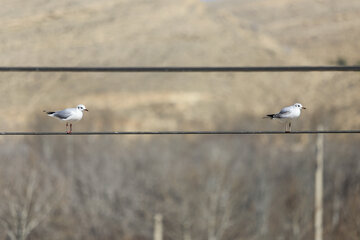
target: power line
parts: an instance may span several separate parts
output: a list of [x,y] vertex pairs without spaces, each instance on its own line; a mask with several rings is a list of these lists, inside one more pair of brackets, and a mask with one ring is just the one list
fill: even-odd
[[281,66],[243,67],[34,67],[28,66],[30,67],[0,67],[0,72],[323,72],[327,71],[338,72],[360,72],[360,66]]
[[68,134],[65,132],[0,132],[0,135],[8,135],[6,136],[13,135],[11,136],[17,135],[21,135],[25,136],[32,135],[279,135],[284,134],[288,135],[301,134],[359,134],[360,130],[331,130],[317,131],[313,131],[307,130],[309,131],[294,131],[290,132],[278,131],[118,131],[96,132],[75,132]]
[[[360,71],[360,66],[268,66],[266,67],[0,67],[0,72],[306,72],[343,71],[341,72],[348,71],[356,72]],[[349,134],[360,133],[360,130],[330,130],[328,131],[295,131],[291,132],[275,131],[134,131],[90,132],[75,132],[68,134],[65,132],[0,132],[0,135],[52,135],[258,135],[281,134]]]

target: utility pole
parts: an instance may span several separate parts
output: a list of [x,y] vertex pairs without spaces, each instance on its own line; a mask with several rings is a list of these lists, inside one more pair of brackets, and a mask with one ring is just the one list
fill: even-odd
[[[317,147],[316,158],[316,162],[315,183],[315,240],[322,240],[323,238],[323,178],[324,156],[324,135],[322,134],[318,134],[317,137],[317,142],[316,149]],[[319,131],[323,130],[323,127],[320,125],[318,128]]]
[[184,223],[184,227],[183,240],[191,240],[190,225],[189,221],[187,221]]
[[154,225],[154,231],[153,240],[162,240],[163,238],[163,224],[162,220],[163,218],[161,214],[156,214],[154,217],[155,222]]

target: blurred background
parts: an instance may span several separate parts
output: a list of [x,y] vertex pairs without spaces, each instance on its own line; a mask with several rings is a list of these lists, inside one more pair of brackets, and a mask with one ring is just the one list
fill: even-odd
[[[160,230],[163,240],[298,239],[311,239],[314,235],[314,191],[317,148],[315,135],[193,136],[4,136],[0,137],[0,239],[12,240],[39,239],[108,239],[147,240],[154,239],[154,229]],[[358,0],[337,1],[333,0],[158,0],[154,1],[140,0],[32,0],[0,0],[1,29],[0,34],[0,66],[117,66],[281,66],[322,65],[360,65],[360,4]],[[83,104],[90,110],[79,123],[74,125],[74,131],[257,130],[284,130],[284,123],[263,119],[264,115],[277,112],[282,107],[299,102],[308,108],[293,125],[293,130],[316,130],[320,124],[328,130],[359,129],[360,115],[358,104],[360,100],[359,73],[313,72],[299,73],[50,73],[1,72],[0,77],[0,108],[1,120],[0,131],[65,131],[65,124],[48,117],[42,110],[57,110]],[[326,135],[324,139],[324,162],[323,231],[324,239],[360,239],[360,195],[359,135]],[[162,222],[162,231],[155,225]]]

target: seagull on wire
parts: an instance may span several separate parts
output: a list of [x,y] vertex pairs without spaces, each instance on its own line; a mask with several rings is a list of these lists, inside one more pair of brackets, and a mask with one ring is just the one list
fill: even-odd
[[[264,118],[268,118],[275,119],[273,118],[280,119],[286,119],[285,132],[291,132],[291,120],[299,117],[301,113],[301,109],[307,109],[301,105],[303,104],[297,103],[294,104],[294,105],[282,108],[279,113],[273,114],[269,114]],[[289,130],[287,129],[287,125],[289,126]]]
[[[69,108],[59,111],[52,112],[54,111],[49,111],[49,112],[44,110],[44,112],[48,114],[48,116],[50,116],[66,122],[66,133],[70,134],[72,131],[72,122],[75,122],[81,120],[83,116],[83,111],[88,111],[88,110],[82,103],[75,108]],[[67,122],[70,122],[70,129],[68,132],[68,127],[69,123]]]

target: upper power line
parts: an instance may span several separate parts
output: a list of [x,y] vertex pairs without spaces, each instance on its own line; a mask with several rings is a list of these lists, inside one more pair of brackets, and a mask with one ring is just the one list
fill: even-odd
[[329,71],[338,72],[360,72],[360,66],[281,66],[243,67],[34,67],[28,66],[30,67],[0,67],[0,72],[326,72],[324,71],[331,72]]

